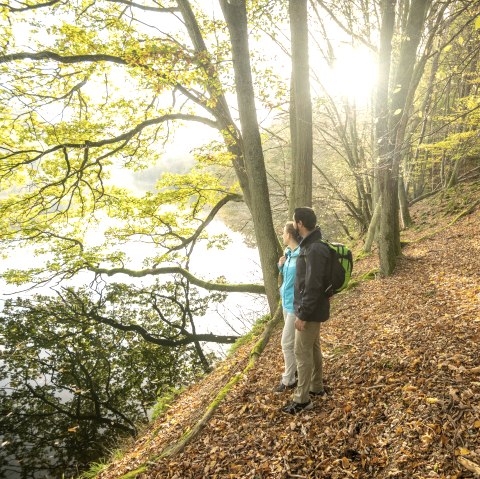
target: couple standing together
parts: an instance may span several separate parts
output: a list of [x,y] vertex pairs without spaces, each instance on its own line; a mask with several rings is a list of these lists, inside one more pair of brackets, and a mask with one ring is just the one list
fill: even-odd
[[286,223],[283,233],[283,241],[286,247],[285,255],[280,258],[278,265],[284,280],[280,289],[285,323],[282,335],[282,347],[285,363],[285,370],[280,384],[276,389],[276,393],[295,388],[292,400],[282,408],[283,412],[294,414],[314,407],[309,396],[316,395],[321,396],[325,394],[323,382],[322,361],[320,342],[320,323],[329,319],[330,307],[329,298],[325,291],[328,285],[326,273],[331,258],[328,246],[320,242],[322,237],[320,229],[316,225],[317,219],[313,209],[307,207],[295,208],[293,220]]

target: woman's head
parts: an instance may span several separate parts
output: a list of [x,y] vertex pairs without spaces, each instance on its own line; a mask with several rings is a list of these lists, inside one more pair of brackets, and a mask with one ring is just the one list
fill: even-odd
[[288,221],[285,225],[283,230],[283,234],[282,237],[284,245],[290,245],[288,244],[292,242],[295,243],[299,243],[300,239],[297,230],[295,229],[294,222],[292,221]]

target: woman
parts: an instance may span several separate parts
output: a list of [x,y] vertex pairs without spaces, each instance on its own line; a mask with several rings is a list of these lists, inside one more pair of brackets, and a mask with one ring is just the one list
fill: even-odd
[[295,373],[296,375],[296,363],[294,351],[295,331],[294,295],[294,287],[296,271],[296,263],[299,252],[299,237],[292,220],[285,224],[282,237],[284,245],[286,246],[285,255],[280,258],[278,264],[279,269],[283,276],[283,280],[280,292],[283,307],[284,321],[284,325],[281,342],[285,365],[285,371],[279,386],[274,390],[277,392],[283,392],[296,386]]

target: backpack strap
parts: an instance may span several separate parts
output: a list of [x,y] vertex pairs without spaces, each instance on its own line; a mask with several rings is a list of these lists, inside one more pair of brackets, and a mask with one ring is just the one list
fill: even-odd
[[[330,256],[329,267],[329,274],[328,276],[329,282],[333,275],[333,270],[334,260],[333,256],[335,255],[335,251],[329,246],[327,241],[320,238],[319,243],[325,244],[324,245],[328,248]],[[333,284],[330,282],[324,292],[329,297],[333,296],[334,294],[333,288]]]

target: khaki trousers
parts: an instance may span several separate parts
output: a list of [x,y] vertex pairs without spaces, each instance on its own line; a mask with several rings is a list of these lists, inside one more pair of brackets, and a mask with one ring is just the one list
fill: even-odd
[[293,396],[293,401],[300,403],[307,403],[310,399],[309,391],[318,392],[323,391],[323,380],[322,357],[320,342],[320,322],[306,322],[304,331],[295,330],[295,356],[297,365],[298,383]]

